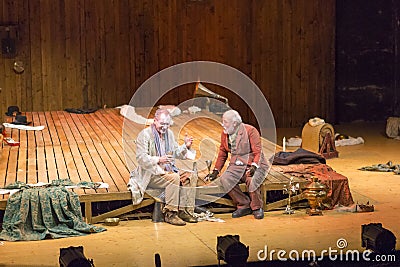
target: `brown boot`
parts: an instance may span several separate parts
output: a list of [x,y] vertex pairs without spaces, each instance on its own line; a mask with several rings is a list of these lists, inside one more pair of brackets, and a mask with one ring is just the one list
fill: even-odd
[[179,210],[178,215],[183,221],[190,223],[197,223],[197,219],[187,212],[183,210]]
[[173,225],[182,226],[186,225],[186,224],[178,215],[176,211],[167,211],[164,215],[164,221]]

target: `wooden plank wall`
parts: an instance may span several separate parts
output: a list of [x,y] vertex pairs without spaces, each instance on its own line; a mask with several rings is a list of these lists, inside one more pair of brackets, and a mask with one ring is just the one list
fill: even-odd
[[[11,59],[0,55],[0,110],[3,115],[8,105],[18,105],[23,111],[42,111],[61,110],[65,108],[110,107],[128,103],[135,90],[147,79],[159,71],[175,64],[195,60],[217,61],[236,68],[252,78],[265,95],[274,114],[277,126],[282,127],[300,126],[311,117],[320,116],[329,121],[334,120],[334,74],[335,0],[265,0],[261,1],[223,0],[171,0],[167,1],[151,0],[70,0],[66,1],[38,0],[0,0],[0,36],[4,39],[6,26],[14,23],[18,25],[10,30],[17,43],[17,55]],[[192,97],[194,85],[185,85],[171,92],[161,99],[160,103],[177,104]],[[231,106],[238,109],[244,104],[239,97],[228,91],[215,89],[229,99]],[[16,59],[24,63],[25,71],[20,75],[11,70]],[[254,122],[249,108],[241,108],[244,119],[249,122]]]

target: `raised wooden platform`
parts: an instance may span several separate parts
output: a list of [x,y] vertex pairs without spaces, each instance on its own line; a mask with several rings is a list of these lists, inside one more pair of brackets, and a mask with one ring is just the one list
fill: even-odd
[[[80,201],[85,203],[85,218],[88,222],[95,223],[103,220],[108,217],[116,216],[151,204],[155,201],[151,198],[147,198],[138,206],[129,205],[92,218],[92,203],[104,201],[130,200],[131,196],[126,185],[129,179],[129,170],[136,166],[134,141],[137,135],[145,126],[126,120],[119,113],[119,109],[103,109],[89,114],[76,114],[63,111],[39,112],[30,112],[26,114],[28,121],[32,121],[32,126],[45,125],[44,131],[30,131],[6,128],[5,135],[20,142],[20,146],[9,146],[2,142],[0,169],[0,188],[17,181],[28,183],[49,182],[56,179],[70,178],[75,184],[83,181],[94,182],[103,182],[109,185],[109,189],[73,189],[80,197]],[[174,125],[170,127],[178,137],[178,142],[182,144],[183,136],[186,132],[195,138],[193,145],[197,152],[196,161],[201,172],[206,170],[205,160],[215,160],[218,148],[221,128],[219,123],[220,119],[212,114],[202,113],[200,114],[182,114],[174,118]],[[268,176],[263,186],[265,204],[264,208],[268,210],[285,205],[286,202],[273,205],[267,204],[266,191],[283,189],[283,185],[288,183],[290,178],[280,173],[272,171]],[[191,169],[193,162],[189,161],[177,161],[178,167]],[[8,195],[0,195],[0,209],[5,209]],[[264,149],[270,151],[274,149],[274,145],[268,142],[263,142]],[[221,198],[220,203],[230,205],[231,201]],[[199,192],[199,197],[207,195],[207,190]]]
[[[20,142],[20,146],[9,146],[3,143],[0,166],[0,183],[1,187],[18,181],[27,183],[50,182],[56,179],[70,178],[75,184],[83,181],[96,182],[103,182],[109,185],[109,189],[74,189],[83,202],[87,203],[85,217],[91,217],[91,202],[129,199],[129,195],[126,189],[126,184],[129,178],[129,172],[125,163],[121,135],[123,120],[116,109],[105,109],[89,114],[74,114],[63,111],[43,112],[31,112],[26,114],[28,121],[32,121],[32,126],[45,125],[44,131],[30,131],[6,128],[5,135]],[[0,195],[0,208],[5,208],[6,195]]]
[[[288,187],[290,182],[290,177],[282,173],[275,170],[274,165],[266,177],[264,182],[261,186],[262,197],[264,205],[263,206],[264,211],[268,211],[280,208],[288,204],[288,198],[282,199],[277,201],[268,199],[268,191],[279,191],[284,189],[285,185]],[[233,202],[228,198],[220,198],[224,194],[221,186],[219,187],[203,187],[197,190],[197,198],[206,201],[213,202],[229,206],[233,206]],[[292,184],[299,183],[299,191],[291,197],[291,202],[293,203],[305,199],[302,191],[309,182],[305,179],[297,177],[293,177]],[[245,192],[247,191],[246,184],[240,184],[241,190]]]

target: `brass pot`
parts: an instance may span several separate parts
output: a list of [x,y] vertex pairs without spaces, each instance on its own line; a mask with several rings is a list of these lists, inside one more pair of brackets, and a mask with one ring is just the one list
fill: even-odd
[[312,181],[311,182],[306,188],[304,192],[304,196],[308,201],[310,208],[307,212],[310,216],[313,215],[322,215],[322,212],[320,208],[321,206],[322,201],[326,198],[327,192],[326,193],[327,187],[319,182],[317,177],[312,177]]
[[120,220],[119,218],[107,218],[104,220],[104,224],[108,226],[117,226],[119,224]]

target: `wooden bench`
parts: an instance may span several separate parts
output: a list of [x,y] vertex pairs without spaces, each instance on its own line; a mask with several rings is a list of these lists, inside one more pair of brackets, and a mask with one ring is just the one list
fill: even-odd
[[[275,170],[272,167],[270,171],[267,175],[265,180],[261,186],[261,190],[263,205],[264,203],[263,209],[266,211],[277,209],[287,205],[289,198],[287,198],[273,202],[269,202],[267,195],[267,191],[283,190],[285,186],[288,187],[290,182],[291,177]],[[217,185],[213,186],[204,186],[200,187],[197,191],[196,199],[207,202],[212,202],[236,208],[233,203],[231,199],[227,198],[223,198],[224,192],[221,185]],[[294,177],[293,178],[292,184],[299,184],[299,192],[291,197],[291,203],[294,203],[304,199],[304,195],[302,191],[306,186],[310,182],[304,178]],[[240,184],[240,187],[243,192],[248,192],[247,188],[245,184]]]
[[[275,170],[272,167],[261,187],[262,197],[263,195],[264,210],[267,211],[273,210],[287,205],[289,198],[287,198],[273,202],[269,203],[267,197],[267,192],[275,190],[283,190],[284,186],[289,186],[291,177]],[[293,178],[292,184],[296,185],[298,182],[299,186],[299,193],[291,197],[291,204],[305,199],[303,192],[302,192],[309,183],[309,181],[304,178],[294,177]]]
[[107,218],[113,217],[117,217],[123,214],[125,214],[139,209],[145,207],[152,205],[156,200],[152,196],[158,195],[162,190],[148,190],[145,194],[143,201],[137,205],[130,204],[96,216],[92,216],[92,203],[106,201],[112,201],[116,199],[121,200],[132,200],[132,195],[130,191],[115,193],[106,193],[102,194],[97,193],[95,196],[87,195],[83,195],[79,196],[80,202],[84,203],[85,211],[84,217],[87,223],[97,223],[103,221]]

